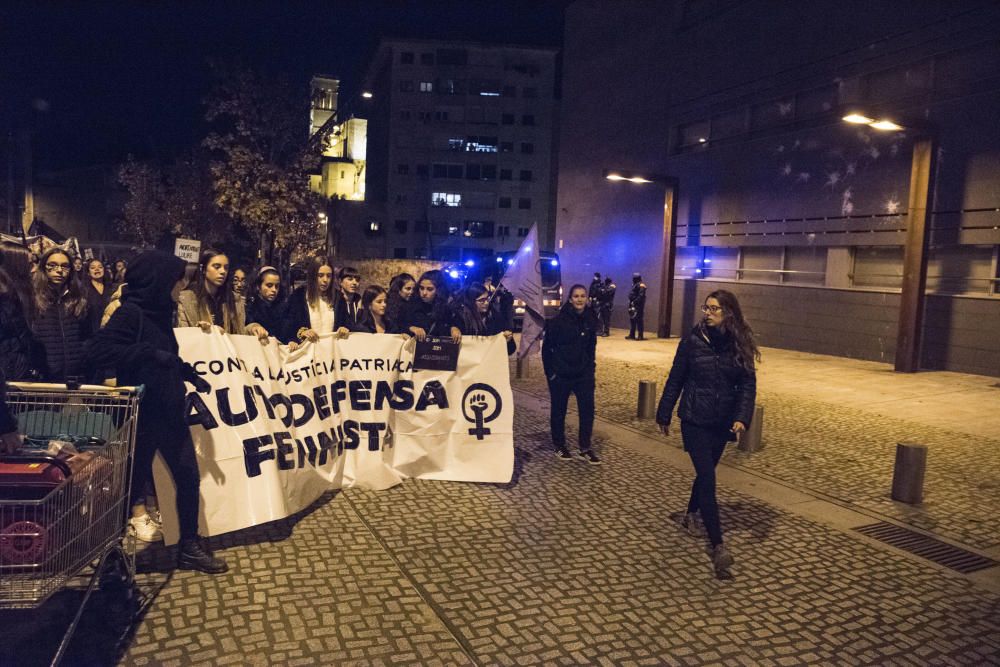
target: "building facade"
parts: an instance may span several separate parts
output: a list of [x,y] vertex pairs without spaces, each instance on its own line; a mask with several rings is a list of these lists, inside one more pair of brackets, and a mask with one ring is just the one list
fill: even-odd
[[[663,238],[664,185],[604,180],[607,169],[676,178],[676,247],[671,335],[690,328],[707,293],[717,288],[736,292],[763,345],[892,362],[896,346],[914,143],[932,136],[937,144],[936,165],[929,178],[932,195],[921,367],[1000,376],[1000,272],[1000,126],[994,119],[1000,96],[1000,5],[961,1],[775,3],[764,0],[679,0],[656,3],[580,0],[567,8],[556,250],[561,254],[565,281],[587,282],[594,271],[612,275],[621,287],[638,271],[648,286],[646,328],[656,330],[665,257]],[[894,120],[904,129],[883,131],[841,120],[852,110]],[[625,324],[624,308],[618,308],[618,326]]]
[[370,214],[361,233],[378,238],[387,256],[401,258],[423,257],[453,261],[474,260],[517,248],[533,223],[539,226],[540,236],[550,244],[554,225],[555,133],[557,118],[556,49],[470,43],[383,39],[369,67],[365,86],[372,95],[368,129],[367,196]]

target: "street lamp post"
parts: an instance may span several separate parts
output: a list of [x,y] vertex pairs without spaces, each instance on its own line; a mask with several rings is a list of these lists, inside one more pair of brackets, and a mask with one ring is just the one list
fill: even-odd
[[894,371],[909,373],[919,371],[923,313],[924,309],[930,228],[927,217],[933,206],[933,189],[931,182],[934,176],[937,147],[935,134],[926,127],[917,128],[904,126],[889,118],[881,118],[869,113],[854,111],[842,117],[845,122],[868,126],[880,131],[919,130],[912,151],[906,234],[904,249],[900,307],[898,319]]
[[657,337],[664,338],[670,337],[672,314],[674,271],[676,248],[676,207],[678,195],[678,181],[674,177],[650,174],[639,174],[620,170],[604,169],[604,177],[608,180],[616,182],[625,181],[638,184],[658,183],[665,186],[663,214],[661,282],[657,328]]

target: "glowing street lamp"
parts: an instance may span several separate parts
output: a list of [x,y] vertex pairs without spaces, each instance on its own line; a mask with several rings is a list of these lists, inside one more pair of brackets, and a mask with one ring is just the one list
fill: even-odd
[[673,294],[673,283],[676,248],[676,205],[678,194],[678,181],[674,177],[651,174],[642,174],[621,170],[604,169],[603,175],[607,180],[615,182],[625,181],[637,184],[657,183],[665,186],[665,193],[663,215],[663,227],[661,279],[661,287],[659,305],[659,316],[657,326],[657,335],[662,338],[670,337]]
[[935,133],[924,123],[914,126],[905,126],[887,118],[875,118],[860,112],[853,112],[842,117],[845,122],[865,125],[883,132],[910,130],[918,132],[912,148],[911,169],[899,316],[898,321],[894,369],[898,372],[915,372],[919,370],[922,321],[924,307],[930,230],[926,220],[933,205],[933,188],[931,182],[934,176],[937,147]]

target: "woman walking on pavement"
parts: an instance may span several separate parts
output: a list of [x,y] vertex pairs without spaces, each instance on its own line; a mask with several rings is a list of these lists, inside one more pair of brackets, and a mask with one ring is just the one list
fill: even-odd
[[733,559],[723,542],[716,493],[716,467],[728,442],[733,441],[749,427],[754,411],[756,388],[755,363],[760,361],[760,354],[754,341],[752,330],[744,319],[737,298],[729,291],[719,290],[709,294],[702,308],[704,318],[679,344],[658,408],[656,420],[664,434],[668,434],[674,407],[680,397],[679,415],[684,449],[691,458],[696,473],[683,525],[694,534],[699,513],[711,543],[713,564],[718,578],[729,578]]
[[591,440],[595,407],[596,344],[598,323],[593,309],[589,307],[587,288],[577,283],[570,289],[569,297],[556,317],[546,322],[542,350],[542,359],[550,393],[551,406],[550,419],[552,440],[558,457],[563,460],[571,459],[565,440],[565,419],[570,393],[576,395],[579,418],[579,456],[592,465],[600,465],[601,459],[593,452]]

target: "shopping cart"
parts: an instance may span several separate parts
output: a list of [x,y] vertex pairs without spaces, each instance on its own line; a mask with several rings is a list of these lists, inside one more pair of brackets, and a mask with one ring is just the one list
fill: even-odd
[[[69,390],[64,384],[8,383],[7,402],[25,436],[26,449],[16,456],[0,456],[0,466],[9,473],[0,477],[0,609],[29,609],[38,607],[72,579],[92,572],[81,604],[58,648],[53,664],[60,662],[95,586],[119,586],[131,595],[135,570],[135,544],[126,529],[137,416],[142,387],[106,387],[86,385]],[[45,456],[45,450],[53,441],[72,444],[75,455]],[[19,480],[3,486],[3,478]]]

